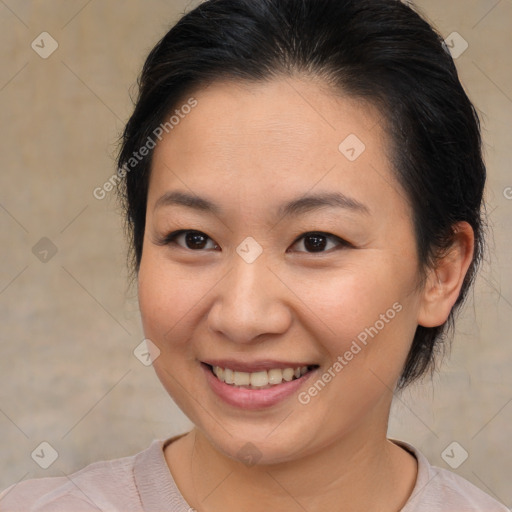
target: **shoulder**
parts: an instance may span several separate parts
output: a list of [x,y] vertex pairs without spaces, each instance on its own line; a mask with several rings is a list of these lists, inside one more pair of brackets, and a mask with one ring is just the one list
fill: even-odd
[[402,441],[392,441],[414,454],[418,462],[418,474],[416,484],[410,497],[401,512],[510,512],[510,510],[464,478],[448,470],[431,465],[421,452],[409,444]]
[[135,455],[112,460],[95,462],[72,474],[56,477],[32,479],[20,482],[11,486],[0,493],[0,511],[5,512],[52,512],[63,511],[85,512],[103,510],[116,510],[123,506],[125,511],[142,511],[141,505],[134,476],[134,467],[136,459],[149,454],[160,441],[153,441],[150,447]]

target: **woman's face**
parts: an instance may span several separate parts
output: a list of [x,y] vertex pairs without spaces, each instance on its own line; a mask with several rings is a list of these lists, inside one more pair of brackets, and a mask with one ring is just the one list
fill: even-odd
[[[311,81],[288,78],[259,84],[216,83],[194,95],[197,105],[156,145],[149,188],[144,243],[139,275],[139,298],[145,336],[161,351],[153,364],[161,382],[178,405],[218,450],[235,458],[254,453],[261,463],[293,460],[351,438],[354,443],[385,437],[390,402],[416,328],[421,305],[416,248],[410,207],[393,175],[387,156],[389,143],[376,110],[352,99],[336,97]],[[174,238],[167,235],[184,230]]]

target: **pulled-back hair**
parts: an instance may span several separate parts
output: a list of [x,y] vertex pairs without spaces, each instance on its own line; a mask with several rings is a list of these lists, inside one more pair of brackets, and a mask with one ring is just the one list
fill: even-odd
[[139,93],[133,114],[125,127],[118,162],[119,169],[124,169],[120,192],[126,214],[126,224],[131,243],[132,269],[136,275],[141,261],[152,150],[135,161],[133,155],[154,136],[154,131],[187,96],[202,87],[224,79],[254,82],[271,80],[281,76],[313,76],[321,79],[336,93],[366,100],[380,109],[391,144],[388,156],[396,176],[412,209],[419,263],[422,279],[453,241],[455,223],[466,220],[473,228],[475,239],[474,255],[457,300],[446,323],[432,328],[418,326],[399,383],[401,388],[434,368],[435,357],[453,323],[453,315],[463,302],[472,283],[484,249],[482,199],[486,173],[482,157],[479,118],[461,84],[452,58],[438,33],[412,8],[397,0],[208,0],[181,18],[148,55],[139,80]]

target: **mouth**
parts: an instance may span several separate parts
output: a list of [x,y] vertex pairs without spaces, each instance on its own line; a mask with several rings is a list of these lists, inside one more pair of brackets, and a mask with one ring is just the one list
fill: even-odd
[[207,368],[215,377],[219,381],[229,386],[236,388],[252,390],[263,390],[272,388],[299,379],[318,368],[318,365],[292,365],[288,367],[278,368],[259,369],[251,372],[237,370],[227,367],[205,363],[203,363]]

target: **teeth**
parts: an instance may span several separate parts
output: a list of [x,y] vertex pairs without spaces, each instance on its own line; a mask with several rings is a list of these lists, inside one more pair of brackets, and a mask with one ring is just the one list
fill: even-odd
[[[289,368],[288,368],[284,370],[278,369],[274,369],[268,370],[267,375],[268,373],[268,383],[273,384],[271,385],[281,384],[282,381],[284,377],[284,372],[289,371],[293,373],[293,369]],[[292,379],[284,379],[288,381]]]
[[[226,368],[225,370],[224,368],[224,374],[223,379],[225,383],[230,384],[234,384],[234,372],[231,370]],[[215,367],[218,368],[219,370],[223,370],[219,367]],[[217,376],[220,378],[221,378],[218,374]]]
[[269,384],[270,378],[267,372],[268,371],[258,371],[260,372],[255,372],[250,374],[246,374],[246,375],[250,375],[250,382],[251,386],[256,387],[263,387]]
[[214,365],[213,372],[219,380],[231,385],[258,388],[263,388],[281,384],[283,381],[288,382],[303,375],[309,371],[307,366],[294,368],[278,369],[271,369],[267,371],[260,371],[249,373],[248,372],[234,371],[228,368],[222,368]]
[[234,384],[237,386],[248,385],[250,384],[250,380],[251,374],[244,372],[235,371],[234,374]]
[[294,376],[294,372],[293,368],[287,368],[282,371],[283,380],[284,379],[285,381],[289,381],[293,380]]

